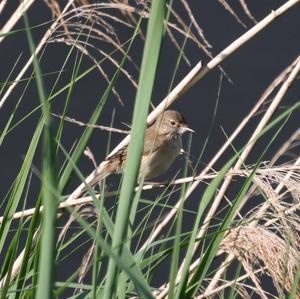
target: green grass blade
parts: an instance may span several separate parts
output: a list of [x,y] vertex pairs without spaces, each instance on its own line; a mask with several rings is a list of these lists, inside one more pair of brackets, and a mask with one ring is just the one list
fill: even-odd
[[3,246],[6,240],[8,231],[10,227],[12,219],[12,215],[16,212],[16,209],[22,196],[24,189],[31,167],[34,155],[35,155],[36,149],[42,133],[43,126],[43,122],[41,120],[38,124],[33,136],[19,173],[16,179],[10,196],[3,216],[3,221],[0,228],[0,251],[3,251]]
[[[130,209],[139,168],[140,159],[142,154],[144,141],[144,133],[146,126],[146,119],[151,98],[152,91],[160,49],[163,32],[165,12],[165,1],[154,0],[151,5],[151,10],[148,25],[140,75],[134,110],[131,134],[131,140],[129,147],[127,161],[124,178],[122,183],[119,204],[117,212],[116,221],[112,243],[112,249],[116,255],[120,255],[122,251],[122,244],[127,233],[128,221],[130,213]],[[113,297],[116,281],[117,265],[114,259],[110,259],[107,274],[107,280],[105,286],[104,299],[110,299]]]
[[[182,235],[183,217],[183,213],[184,199],[186,195],[186,190],[187,184],[184,184],[181,189],[180,202],[179,208],[178,209],[176,223],[176,227],[174,243],[172,255],[170,275],[169,276],[169,282],[170,284],[168,298],[171,299],[175,297],[175,286],[176,278],[178,271],[179,262],[180,256],[180,244]],[[188,153],[190,153],[191,142],[191,138],[189,138],[190,142],[189,141],[189,146],[187,152],[184,172],[183,173],[183,177],[187,177],[188,169]]]
[[[42,185],[42,189],[44,208],[42,228],[42,235],[40,251],[39,270],[38,286],[37,287],[36,298],[52,298],[53,294],[55,261],[56,217],[57,206],[59,195],[57,187],[57,173],[55,147],[55,141],[54,134],[51,123],[51,116],[50,105],[47,99],[45,88],[43,84],[42,74],[39,63],[35,55],[34,55],[33,60],[34,71],[36,75],[36,80],[39,97],[42,106],[44,125],[43,163]],[[25,13],[24,18],[29,46],[32,54],[35,53],[35,47],[29,26],[27,15]]]
[[0,83],[0,96],[1,96],[5,88],[9,83],[11,81],[9,81],[18,63],[19,62],[22,55],[22,52],[17,58],[14,64],[5,81],[3,82],[5,83]]
[[293,283],[291,287],[291,289],[288,296],[288,299],[293,299],[298,298],[299,294],[300,278],[300,263],[299,261],[297,270],[295,274]]
[[[23,29],[12,30],[6,33],[0,33],[0,37],[5,37],[18,33],[23,32],[27,30],[27,28],[21,28]],[[53,20],[49,20],[49,21],[44,22],[37,25],[36,25],[29,27],[30,31],[32,29],[39,28],[44,26],[49,25],[53,22]]]

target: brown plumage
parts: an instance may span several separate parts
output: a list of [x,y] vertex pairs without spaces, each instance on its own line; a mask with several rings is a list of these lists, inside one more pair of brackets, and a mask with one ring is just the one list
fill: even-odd
[[[189,129],[184,118],[179,112],[172,110],[166,110],[161,116],[157,118],[155,122],[146,129],[145,134],[144,149],[141,161],[140,172],[139,176],[145,176],[145,179],[150,179],[158,176],[165,172],[171,165],[179,154],[182,146],[181,136],[184,132],[189,131],[193,132],[193,130]],[[99,172],[90,183],[91,188],[92,187],[107,176],[113,173],[118,173],[122,172],[125,166],[127,157],[128,146],[125,146],[113,155],[107,158]]]

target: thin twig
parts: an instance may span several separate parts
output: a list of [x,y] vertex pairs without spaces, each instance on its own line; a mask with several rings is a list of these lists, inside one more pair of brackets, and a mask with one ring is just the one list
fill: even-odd
[[129,134],[129,131],[118,129],[112,128],[112,127],[96,125],[91,124],[82,122],[75,119],[67,116],[63,116],[58,114],[52,113],[52,115],[65,121],[75,124],[79,126],[87,127],[99,129],[105,131],[118,133],[125,134]]

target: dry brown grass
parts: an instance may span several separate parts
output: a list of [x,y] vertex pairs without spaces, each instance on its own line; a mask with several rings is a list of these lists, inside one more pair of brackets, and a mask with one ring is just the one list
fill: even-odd
[[[297,270],[300,260],[300,255],[298,249],[293,246],[293,242],[287,242],[274,233],[261,226],[258,225],[254,226],[243,226],[232,229],[223,240],[221,247],[226,253],[231,253],[242,262],[245,268],[249,270],[254,276],[254,272],[257,267],[263,267],[265,271],[272,279],[279,294],[282,294],[282,290],[290,291],[292,285],[294,280],[294,276]],[[297,292],[299,299],[300,297],[300,285]],[[259,280],[259,276],[255,276],[257,280]]]

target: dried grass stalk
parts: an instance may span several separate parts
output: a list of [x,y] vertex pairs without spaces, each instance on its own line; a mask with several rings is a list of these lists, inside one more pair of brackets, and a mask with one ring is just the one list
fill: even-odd
[[[23,1],[22,1],[6,23],[0,31],[1,34],[4,34],[10,32],[24,14],[30,7],[34,2],[36,0],[25,0]],[[2,3],[0,3],[0,14],[3,9],[6,3],[6,1],[2,1]],[[5,37],[5,35],[1,35],[3,36],[0,36],[0,43],[2,42]]]
[[[232,229],[223,240],[221,245],[221,249],[228,253],[232,254],[239,259],[242,263],[245,262],[252,268],[253,273],[257,264],[265,267],[265,272],[271,277],[276,288],[279,294],[281,294],[283,288],[289,292],[293,283],[295,274],[300,261],[300,253],[274,233],[258,225],[256,226],[245,226]],[[297,298],[300,298],[300,285],[297,291]]]

